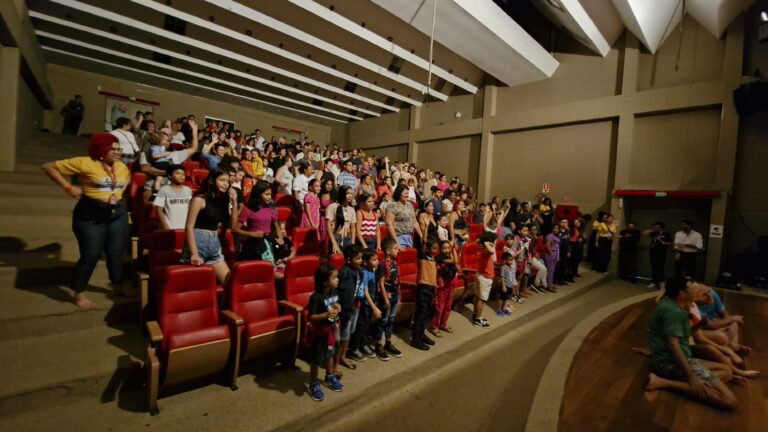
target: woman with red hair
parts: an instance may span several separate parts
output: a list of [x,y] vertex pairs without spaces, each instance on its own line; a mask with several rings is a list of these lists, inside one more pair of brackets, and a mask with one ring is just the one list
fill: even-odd
[[[123,194],[130,181],[130,172],[127,166],[120,161],[121,148],[116,136],[109,133],[96,133],[91,138],[87,148],[88,156],[77,157],[46,163],[41,167],[51,179],[58,184],[70,195],[78,200],[73,213],[73,231],[77,239],[80,252],[80,258],[74,268],[71,284],[74,294],[74,302],[78,307],[89,308],[95,305],[85,295],[85,290],[102,253],[106,254],[110,282],[117,293],[122,295],[123,269],[123,255],[128,228],[128,220],[127,213],[122,201]],[[80,186],[73,185],[70,181],[72,175],[78,175]]]

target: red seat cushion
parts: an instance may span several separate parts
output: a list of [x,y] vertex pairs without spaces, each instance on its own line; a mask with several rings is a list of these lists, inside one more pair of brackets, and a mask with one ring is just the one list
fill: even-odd
[[181,348],[188,347],[221,340],[226,340],[230,338],[230,334],[229,327],[225,325],[218,325],[220,326],[205,328],[183,333],[169,335],[166,347],[168,351]]
[[401,293],[400,302],[405,303],[413,303],[415,300],[415,291],[414,287],[408,286],[401,286]]
[[288,328],[296,327],[295,315],[284,315],[268,319],[250,322],[245,325],[244,337],[247,339],[252,337],[269,333]]

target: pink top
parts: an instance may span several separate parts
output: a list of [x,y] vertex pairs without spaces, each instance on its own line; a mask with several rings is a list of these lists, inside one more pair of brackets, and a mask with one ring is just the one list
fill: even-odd
[[320,201],[318,197],[312,194],[307,193],[304,198],[304,203],[309,205],[310,209],[310,213],[309,214],[305,211],[302,212],[301,226],[310,226],[314,225],[316,227],[320,225]]
[[238,217],[238,221],[242,223],[247,230],[252,232],[259,231],[267,233],[271,233],[271,228],[273,223],[278,220],[277,213],[275,209],[271,207],[264,207],[255,212],[247,207],[244,207]]

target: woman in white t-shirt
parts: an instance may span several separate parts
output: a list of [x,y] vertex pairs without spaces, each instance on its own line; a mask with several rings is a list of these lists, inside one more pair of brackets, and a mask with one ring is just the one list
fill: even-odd
[[294,176],[292,172],[293,158],[288,154],[283,160],[283,164],[277,171],[275,174],[275,181],[278,182],[278,187],[277,194],[283,194],[292,195],[293,189],[292,187]]

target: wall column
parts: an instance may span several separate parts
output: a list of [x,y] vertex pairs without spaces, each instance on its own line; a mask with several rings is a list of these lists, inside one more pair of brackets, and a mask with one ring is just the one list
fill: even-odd
[[17,131],[17,108],[20,79],[20,53],[19,48],[13,47],[0,46],[0,95],[0,128],[3,132],[0,136],[0,171],[11,171],[15,170]]
[[[613,181],[613,188],[610,199],[611,204],[610,211],[615,217],[621,228],[626,227],[626,221],[624,215],[624,209],[619,207],[621,199],[612,195],[616,189],[623,188],[630,184],[631,151],[635,116],[633,103],[637,90],[637,75],[639,56],[639,46],[638,39],[628,31],[625,36],[624,57],[621,91],[622,102],[619,116],[615,166]],[[615,271],[618,267],[618,242],[614,242],[611,262],[609,271]]]
[[[729,195],[732,191],[736,164],[739,124],[739,116],[733,101],[732,93],[740,84],[742,68],[742,59],[744,47],[744,14],[740,14],[727,28],[725,48],[723,63],[723,85],[721,119],[718,140],[716,174],[716,184],[723,194],[721,199],[712,199],[710,218],[710,224],[724,225],[726,234],[729,228],[725,226],[729,201]],[[707,238],[705,281],[711,284],[716,282],[722,264],[727,238]],[[708,237],[709,233],[709,226],[697,229],[703,236]]]
[[491,119],[496,113],[497,87],[494,85],[486,85],[484,91],[483,110],[481,140],[478,173],[478,180],[477,195],[482,202],[486,202],[490,200],[490,192],[492,181],[492,172],[493,146],[494,136],[491,131]]

